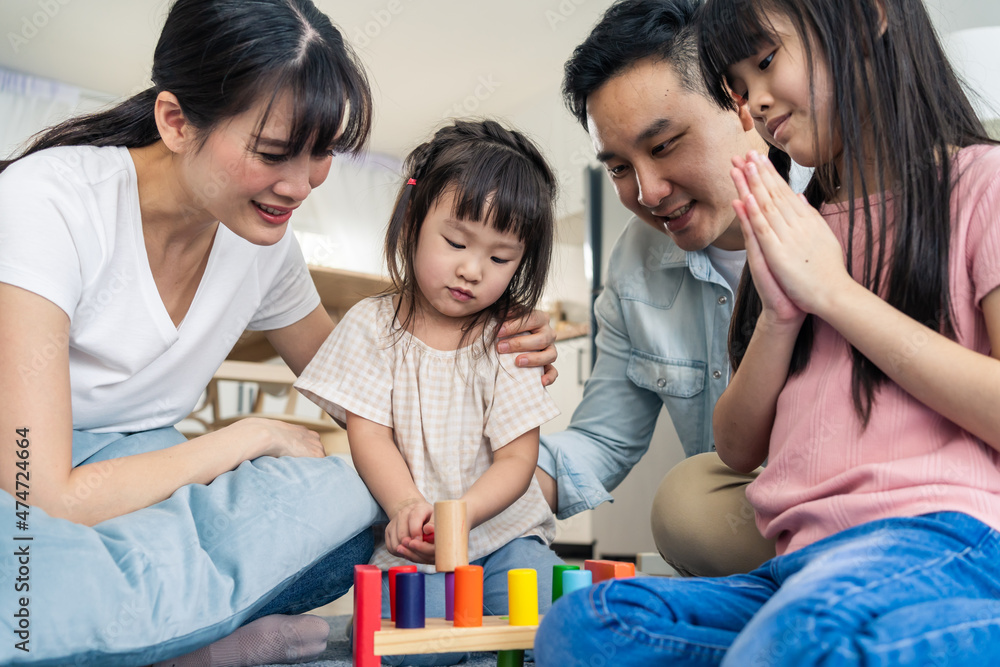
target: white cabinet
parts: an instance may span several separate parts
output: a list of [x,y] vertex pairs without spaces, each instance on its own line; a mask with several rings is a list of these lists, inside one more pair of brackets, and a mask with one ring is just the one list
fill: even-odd
[[559,341],[555,344],[558,356],[555,365],[559,373],[557,381],[548,387],[548,392],[561,411],[560,415],[540,427],[543,434],[553,433],[563,431],[569,426],[573,412],[582,399],[585,383],[590,374],[591,365],[590,356],[591,341],[589,336],[579,336],[571,339]]
[[595,553],[602,557],[633,557],[639,553],[656,551],[651,532],[650,521],[650,512],[654,495],[664,475],[684,458],[683,450],[667,411],[662,409],[648,451],[620,485],[611,493],[615,499],[615,503],[605,503],[589,514],[592,518],[592,526],[595,542]]
[[[612,493],[615,503],[606,503],[593,511],[578,514],[568,520],[558,522],[557,543],[577,545],[594,545],[594,557],[618,556],[633,557],[639,553],[656,551],[652,538],[649,519],[652,501],[659,484],[666,472],[683,459],[684,454],[675,430],[666,410],[662,410],[653,435],[649,450],[621,484]],[[584,386],[590,371],[591,342],[589,335],[556,343],[558,354],[556,366],[560,374],[556,383],[548,389],[561,411],[561,415],[540,428],[543,434],[561,431],[569,425],[573,412],[582,398]]]
[[[559,374],[558,380],[547,390],[561,411],[560,415],[541,427],[541,432],[545,434],[558,432],[566,429],[570,423],[573,412],[582,399],[585,382],[589,376],[591,367],[590,354],[591,341],[588,335],[556,342],[558,357],[555,364]],[[557,521],[556,543],[591,546],[594,542],[591,512],[584,512],[565,520]]]

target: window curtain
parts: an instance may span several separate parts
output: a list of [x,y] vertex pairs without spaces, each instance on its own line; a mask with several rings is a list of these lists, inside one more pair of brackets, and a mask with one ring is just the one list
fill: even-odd
[[326,181],[312,192],[292,218],[292,223],[308,263],[323,266],[379,275],[386,274],[382,252],[385,232],[401,182],[401,162],[396,158],[378,154],[370,154],[356,158],[336,156]]
[[113,96],[88,91],[56,81],[0,68],[0,156],[8,157],[19,151],[34,134],[73,115],[95,110],[113,101]]

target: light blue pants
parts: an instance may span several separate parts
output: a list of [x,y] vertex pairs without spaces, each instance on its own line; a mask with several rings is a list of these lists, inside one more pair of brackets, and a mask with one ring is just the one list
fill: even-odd
[[822,665],[826,667],[920,665],[981,667],[1000,663],[1000,534],[964,513],[937,513],[919,517],[880,520],[852,528],[787,555],[774,558],[749,574],[699,579],[644,578],[604,582],[561,598],[545,617],[535,638],[535,660],[540,667],[682,665],[752,667]]
[[[530,568],[538,571],[538,597],[539,613],[544,615],[551,605],[552,571],[554,565],[563,563],[553,551],[536,537],[526,537],[514,540],[488,556],[475,560],[470,564],[482,566],[484,570],[483,605],[485,615],[506,615],[508,611],[508,593],[507,572],[512,569]],[[382,664],[415,666],[426,665],[451,665],[461,661],[468,653],[444,653],[448,646],[442,644],[442,653],[421,655],[404,655],[383,657]],[[425,575],[425,617],[445,617],[445,573]],[[388,575],[387,571],[383,576],[382,602],[383,618],[390,618]]]
[[[313,608],[346,591],[351,583],[353,565],[371,557],[371,525],[384,515],[354,470],[337,457],[320,458],[264,457],[245,462],[208,485],[190,484],[156,505],[88,527],[52,517],[38,508],[30,508],[26,530],[16,526],[15,497],[0,491],[0,664],[140,666],[181,655],[225,636],[245,622],[266,613],[295,613]],[[135,434],[74,433],[74,464],[104,462],[122,456],[164,448],[184,440],[176,430],[171,428]],[[98,465],[89,484],[93,488],[105,482]],[[31,469],[32,479],[45,472]]]

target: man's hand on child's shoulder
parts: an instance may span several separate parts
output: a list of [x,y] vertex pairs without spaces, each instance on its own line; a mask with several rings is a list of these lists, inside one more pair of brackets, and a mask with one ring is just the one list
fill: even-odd
[[523,367],[544,367],[542,379],[543,386],[551,385],[557,378],[558,372],[553,365],[557,355],[555,345],[555,330],[551,327],[549,312],[535,310],[525,318],[505,321],[498,332],[497,351],[502,354],[509,353],[524,353],[516,358],[517,365]]

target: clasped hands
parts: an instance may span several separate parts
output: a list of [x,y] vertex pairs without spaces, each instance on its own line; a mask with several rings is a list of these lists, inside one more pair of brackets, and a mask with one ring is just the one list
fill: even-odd
[[796,194],[775,169],[767,157],[752,150],[745,158],[734,156],[731,173],[739,198],[733,205],[741,224],[747,251],[747,261],[763,305],[763,316],[768,316],[778,323],[800,325],[806,314],[824,315],[832,299],[847,281],[855,282],[845,269],[844,252],[840,243],[825,220],[806,200],[804,196]]

